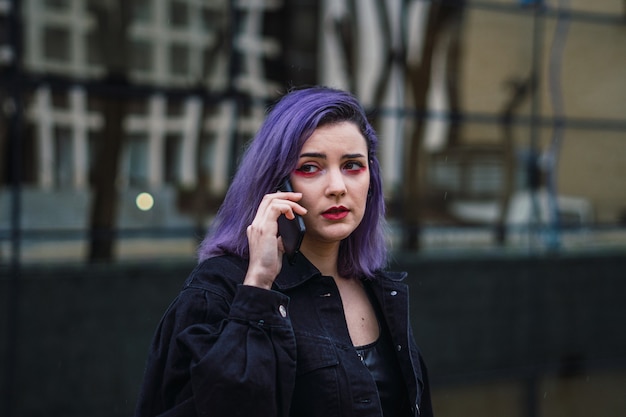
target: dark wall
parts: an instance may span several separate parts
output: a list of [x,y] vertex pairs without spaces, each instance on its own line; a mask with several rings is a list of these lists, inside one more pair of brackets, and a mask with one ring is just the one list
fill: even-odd
[[591,368],[626,366],[626,331],[621,330],[626,322],[626,257],[590,257],[454,260],[401,262],[410,272],[412,318],[417,340],[428,358],[435,382],[475,377],[479,374],[498,376],[545,373],[576,374]]
[[[409,270],[410,275],[412,319],[417,339],[427,359],[435,387],[454,382],[468,383],[506,375],[514,377],[551,372],[575,373],[598,367],[626,368],[626,333],[622,330],[626,319],[626,256],[538,258],[424,259],[400,256],[395,269]],[[14,389],[14,416],[108,416],[128,416],[132,414],[150,338],[161,315],[194,265],[192,261],[176,263],[121,264],[110,266],[66,266],[24,267],[20,279],[16,374],[10,382]],[[6,387],[6,314],[2,312],[2,392]],[[5,299],[8,294],[9,270],[3,268],[0,272],[0,291]]]
[[[187,264],[170,265],[166,264],[124,265],[93,267],[40,267],[27,268],[22,271],[20,290],[19,331],[17,339],[17,373],[14,386],[15,417],[38,416],[130,416],[132,412],[150,339],[161,314],[180,287],[185,276],[193,265]],[[1,293],[5,294],[6,283],[3,278]]]

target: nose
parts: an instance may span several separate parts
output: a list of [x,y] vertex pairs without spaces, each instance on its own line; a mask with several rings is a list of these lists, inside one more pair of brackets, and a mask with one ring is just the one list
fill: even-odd
[[346,194],[346,185],[342,173],[338,170],[331,170],[328,174],[327,195],[335,197],[342,196]]

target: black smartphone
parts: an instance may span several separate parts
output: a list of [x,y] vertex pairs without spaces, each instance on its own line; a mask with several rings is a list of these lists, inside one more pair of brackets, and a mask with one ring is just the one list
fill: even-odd
[[[278,219],[278,235],[282,237],[283,244],[287,258],[290,263],[294,263],[296,255],[299,251],[306,228],[303,220],[300,215],[296,214],[294,219],[290,220],[282,213]],[[289,180],[290,179],[285,179],[280,186],[278,190],[285,192],[293,192],[293,189]]]

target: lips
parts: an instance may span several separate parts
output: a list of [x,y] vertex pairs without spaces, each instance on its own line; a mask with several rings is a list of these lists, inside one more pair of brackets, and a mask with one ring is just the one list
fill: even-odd
[[349,211],[346,207],[342,206],[335,206],[337,207],[332,207],[323,212],[322,215],[325,218],[329,220],[339,220],[344,218],[348,215]]

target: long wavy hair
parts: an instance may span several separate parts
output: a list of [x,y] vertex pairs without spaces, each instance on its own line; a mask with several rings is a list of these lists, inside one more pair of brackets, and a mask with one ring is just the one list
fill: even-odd
[[282,97],[270,111],[261,127],[244,152],[235,175],[223,202],[198,251],[199,260],[226,254],[234,254],[248,259],[249,251],[246,229],[252,222],[258,207],[264,195],[276,191],[282,179],[288,176],[295,168],[304,143],[316,129],[322,126],[346,121],[356,124],[367,143],[370,175],[370,188],[363,219],[354,232],[340,243],[338,262],[338,272],[345,276],[373,276],[375,271],[385,267],[387,262],[387,249],[385,235],[385,206],[379,162],[376,155],[378,140],[362,106],[352,94],[323,86],[292,90]]

